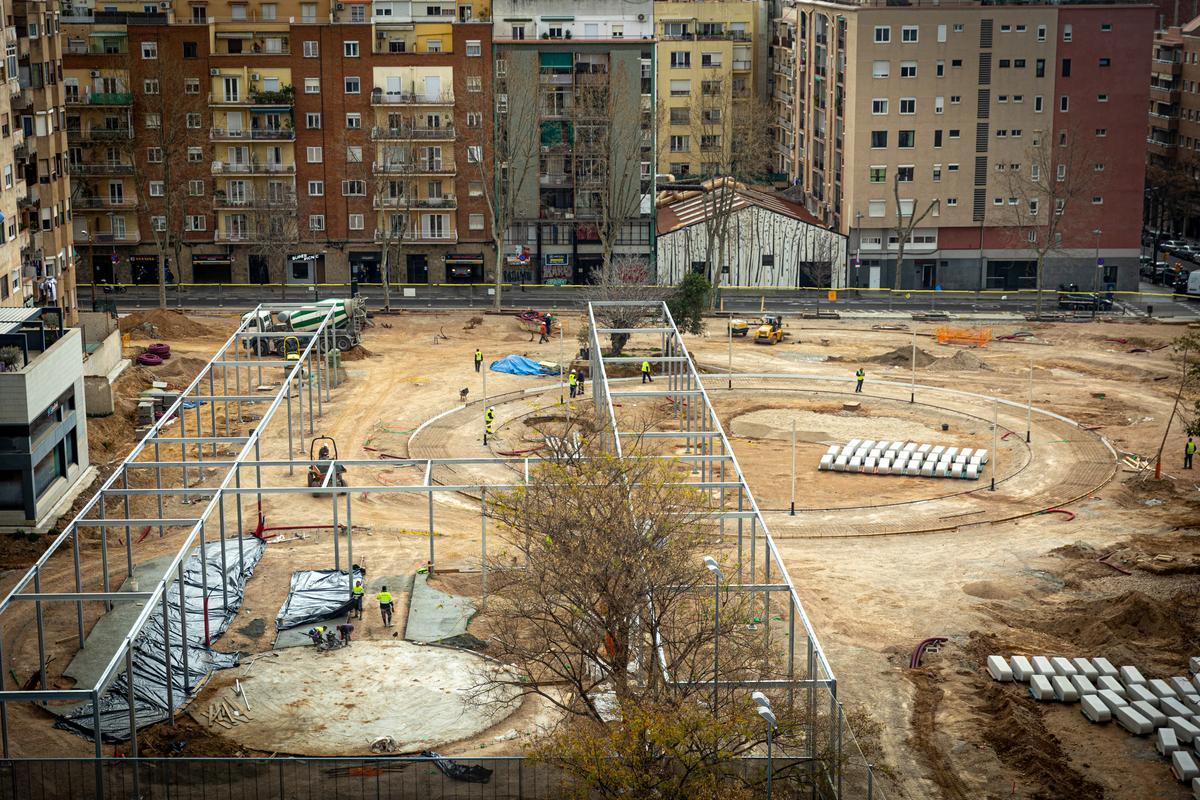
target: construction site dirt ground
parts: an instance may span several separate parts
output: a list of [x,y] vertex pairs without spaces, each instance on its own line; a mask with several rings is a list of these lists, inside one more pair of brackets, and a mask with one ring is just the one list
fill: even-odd
[[[1179,384],[1167,344],[1187,329],[1167,323],[994,324],[993,334],[1032,333],[971,350],[935,343],[932,325],[904,323],[904,330],[876,329],[863,320],[789,320],[785,342],[771,347],[733,341],[733,372],[838,378],[800,395],[771,384],[711,394],[838,680],[839,696],[855,715],[871,721],[860,731],[887,798],[1187,798],[1149,742],[1111,726],[1090,726],[1074,705],[1035,704],[1018,685],[993,683],[983,668],[987,654],[1106,655],[1115,664],[1136,664],[1149,678],[1184,674],[1188,657],[1200,654],[1200,478],[1181,470],[1183,442],[1177,422],[1168,438],[1163,481],[1115,466],[1114,475],[1067,506],[1076,515],[1037,514],[1037,497],[1028,494],[997,522],[887,535],[826,537],[817,526],[789,528],[791,418],[798,419],[796,507],[865,515],[878,524],[911,519],[932,503],[986,503],[987,480],[975,482],[817,473],[816,462],[825,445],[878,418],[887,435],[991,449],[992,402],[965,398],[951,406],[933,393],[907,405],[913,328],[920,352],[915,382],[1027,402],[1032,368],[1034,405],[1096,428],[1116,451],[1149,458],[1157,451]],[[557,391],[497,403],[497,438],[483,446],[481,418],[436,435],[432,426],[409,448],[411,433],[426,420],[483,395],[482,375],[473,371],[472,352],[480,346],[487,362],[515,353],[554,363],[576,351],[579,317],[567,314],[565,340],[538,345],[513,317],[463,312],[381,315],[343,367],[344,378],[313,432],[335,437],[343,459],[439,452],[464,458],[530,449],[530,415],[562,415]],[[330,500],[295,494],[264,497],[266,525],[283,527],[249,580],[242,609],[216,647],[251,654],[268,653],[293,569],[332,567],[331,532],[286,528],[331,522]],[[165,366],[129,371],[119,384],[118,413],[89,426],[93,457],[106,475],[137,439],[132,422],[133,398],[156,374],[183,385],[237,326],[236,316],[194,317],[175,339],[166,334],[178,320],[160,318],[157,331],[176,353]],[[354,558],[372,577],[411,575],[429,559],[424,495],[371,494],[354,497]],[[467,495],[438,496],[434,545],[441,589],[478,595],[480,504]],[[555,721],[545,708],[522,707],[511,716],[440,750],[449,754],[514,754]],[[1028,465],[1013,481],[1055,479],[1054,449],[1073,445],[1043,436],[1024,447],[1024,414],[1005,408],[1000,427],[1017,432],[1000,446],[1000,479]],[[52,727],[49,715],[24,704],[9,709],[16,755],[88,755],[92,743]],[[232,739],[184,717],[176,733],[161,725],[143,734],[143,753],[168,752],[173,741],[186,740],[183,755],[260,754],[250,737]],[[6,665],[22,683],[37,669],[33,618],[4,630]],[[51,684],[72,685],[61,673],[73,655],[73,615],[64,610],[47,615]],[[720,319],[686,342],[702,371],[721,375],[728,367],[728,342]],[[3,545],[3,588],[11,586],[45,543],[8,538]],[[554,384],[554,379],[487,373],[489,397]],[[382,485],[421,480],[382,460],[351,480]],[[355,639],[382,644],[395,638],[370,602]],[[137,543],[139,563],[177,548],[181,530]],[[246,667],[216,675],[192,705],[202,709]],[[908,661],[918,642],[934,635],[948,639],[914,671]],[[487,475],[464,468],[441,475],[463,483],[516,475],[502,467]],[[273,423],[262,458],[287,457],[286,435]],[[48,564],[45,580],[65,582],[72,573],[69,554]],[[265,475],[265,484],[302,485],[304,471]],[[269,667],[270,658],[254,662],[246,683],[254,693],[254,673]],[[865,393],[854,395],[853,372],[866,370]],[[257,513],[250,497],[242,506],[248,529]],[[469,630],[486,640],[485,623]]]

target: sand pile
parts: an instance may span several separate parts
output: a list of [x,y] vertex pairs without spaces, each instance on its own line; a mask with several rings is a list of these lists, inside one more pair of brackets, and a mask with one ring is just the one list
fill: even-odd
[[135,312],[120,318],[119,327],[122,333],[130,333],[134,339],[177,340],[211,335],[212,331],[206,326],[190,319],[185,315],[177,311],[158,309]]
[[966,371],[989,370],[993,369],[987,363],[971,352],[966,350],[959,350],[953,357],[936,359],[928,366],[932,370],[941,372],[952,371]]
[[[868,357],[862,360],[872,363],[881,364],[887,366],[893,366],[910,367],[913,362],[913,347],[900,347],[880,355]],[[922,349],[916,348],[916,364],[920,367],[928,366],[939,359]]]
[[347,361],[358,361],[376,355],[360,344],[353,347],[349,350],[341,353],[340,360]]

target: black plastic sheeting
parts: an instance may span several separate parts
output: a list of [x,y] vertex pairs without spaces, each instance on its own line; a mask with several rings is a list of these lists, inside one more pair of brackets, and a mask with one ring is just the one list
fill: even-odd
[[[210,640],[215,641],[229,626],[242,602],[245,584],[264,552],[265,543],[257,538],[243,538],[240,543],[245,565],[239,568],[239,539],[228,539],[205,543],[203,560],[198,546],[184,563],[184,598],[186,603],[187,675],[184,674],[179,585],[175,579],[167,586],[169,649],[173,703],[177,710],[184,705],[192,692],[201,687],[213,671],[237,666],[241,654],[218,652],[205,644],[204,613],[205,587],[207,591]],[[169,719],[171,710],[168,705],[163,620],[160,602],[133,645],[134,697],[138,729]],[[129,737],[128,677],[123,671],[100,701],[100,732],[105,741],[126,741]],[[89,703],[72,709],[64,709],[56,726],[95,739],[93,705]],[[223,605],[222,580],[227,590],[229,606]],[[225,550],[226,571],[222,573],[222,546]]]
[[490,782],[493,771],[478,765],[465,765],[446,758],[433,751],[423,751],[419,754],[424,758],[431,758],[441,773],[454,780],[471,783],[486,783]]
[[[346,572],[333,570],[301,570],[292,573],[288,595],[276,618],[276,630],[284,630],[328,619],[348,612],[352,605],[350,586]],[[362,581],[366,572],[354,564],[353,579]]]

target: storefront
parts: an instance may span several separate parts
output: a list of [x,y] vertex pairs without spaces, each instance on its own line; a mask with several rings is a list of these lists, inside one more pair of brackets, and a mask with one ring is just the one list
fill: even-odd
[[521,245],[516,254],[505,258],[505,262],[503,280],[508,283],[532,283],[536,282],[535,265],[528,247]]
[[[348,257],[351,280],[363,283],[382,283],[383,279],[382,272],[382,256],[377,250],[372,252],[349,252]],[[396,276],[391,276],[394,282]]]
[[483,279],[484,258],[482,253],[450,253],[445,256],[446,283],[480,283]]
[[295,284],[311,284],[324,282],[324,253],[302,253],[289,256],[288,283]]
[[93,281],[97,283],[113,283],[117,282],[116,274],[119,257],[114,254],[107,253],[93,253],[90,258]]
[[573,278],[572,259],[571,254],[543,254],[542,273],[542,283],[549,285],[565,285],[571,283]]
[[[128,257],[132,283],[136,285],[158,285],[159,256],[155,254],[133,254]],[[170,256],[165,258],[166,282],[170,284],[175,282],[175,277],[171,267]]]
[[193,254],[191,259],[192,267],[192,283],[220,284],[232,282],[232,258],[227,254]]

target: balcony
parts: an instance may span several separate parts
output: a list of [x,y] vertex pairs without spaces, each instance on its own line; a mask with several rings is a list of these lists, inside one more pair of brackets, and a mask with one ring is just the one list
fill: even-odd
[[1177,150],[1177,143],[1147,138],[1148,147],[1148,151],[1152,154],[1167,158],[1173,157]]
[[66,97],[66,104],[70,106],[131,106],[133,102],[133,94],[128,92],[98,92],[96,93],[86,93],[82,95],[70,95]]
[[1180,101],[1180,88],[1177,86],[1161,86],[1152,82],[1150,88],[1150,99],[1153,101],[1175,104]]
[[241,129],[232,130],[221,128],[211,128],[210,133],[210,139],[214,141],[223,140],[293,141],[296,135],[294,128],[275,128]]
[[290,164],[267,162],[235,163],[216,161],[212,165],[212,174],[235,174],[246,175],[263,174],[267,175],[274,174],[295,174],[296,168],[294,163]]
[[398,163],[394,162],[374,162],[372,169],[375,174],[392,175],[420,175],[453,174],[457,171],[453,159],[419,159],[413,162]]
[[410,199],[403,197],[375,197],[373,207],[379,209],[414,210],[426,210],[441,209],[450,210],[457,207],[456,197],[452,195],[445,195],[438,198],[424,198]]
[[253,241],[251,234],[248,230],[220,230],[214,231],[214,242],[221,243],[248,243]]
[[[127,43],[123,40],[120,45],[105,44],[101,42],[86,42],[68,41],[63,48],[63,53],[70,55],[107,55],[111,56],[120,55],[126,55],[128,51]],[[125,39],[126,34],[122,32],[118,33],[114,32],[111,36],[105,36],[111,39]]]
[[210,93],[208,97],[208,104],[212,106],[294,106],[294,86],[285,86],[277,91],[252,91],[245,95],[241,94],[234,95],[223,93]]
[[408,92],[404,91],[392,92],[386,91],[376,86],[371,95],[371,105],[397,105],[435,106],[439,105],[450,106],[454,105],[454,96],[452,92],[443,92],[432,94],[421,92]]
[[549,173],[539,175],[539,182],[542,187],[568,187],[574,185],[574,175],[569,173]]
[[373,127],[371,131],[371,139],[375,141],[404,140],[453,140],[455,136],[455,130],[453,124],[444,127],[404,126],[398,128],[380,127]]
[[69,128],[67,131],[69,144],[110,143],[128,141],[133,138],[133,130],[127,126],[119,128],[91,128],[86,130]]
[[[433,244],[452,244],[458,241],[456,230],[423,231],[419,230],[411,230],[405,232],[400,238],[407,242],[421,242]],[[374,241],[381,243],[385,241],[385,232],[380,229],[375,229]]]
[[127,231],[119,233],[107,232],[94,233],[89,237],[86,231],[75,231],[74,240],[77,244],[107,244],[128,245],[137,244],[142,240],[138,231]]
[[1181,74],[1182,64],[1176,60],[1159,59],[1155,58],[1152,62],[1152,71],[1156,73],[1165,74],[1176,76]]
[[732,63],[732,67],[733,71],[752,71],[752,61],[735,59]]
[[573,73],[543,72],[539,76],[539,82],[543,85],[560,85],[567,86],[572,85],[574,81]]
[[290,192],[280,195],[273,196],[269,194],[258,198],[252,193],[243,193],[239,195],[230,195],[224,191],[217,191],[213,196],[213,206],[217,209],[295,209],[297,205],[297,199],[295,194]]
[[130,209],[136,207],[137,203],[135,198],[131,196],[117,198],[101,196],[75,198],[72,202],[72,207],[76,210],[121,209]]
[[135,173],[133,165],[117,162],[81,163],[68,163],[68,174],[75,176],[131,175]]

